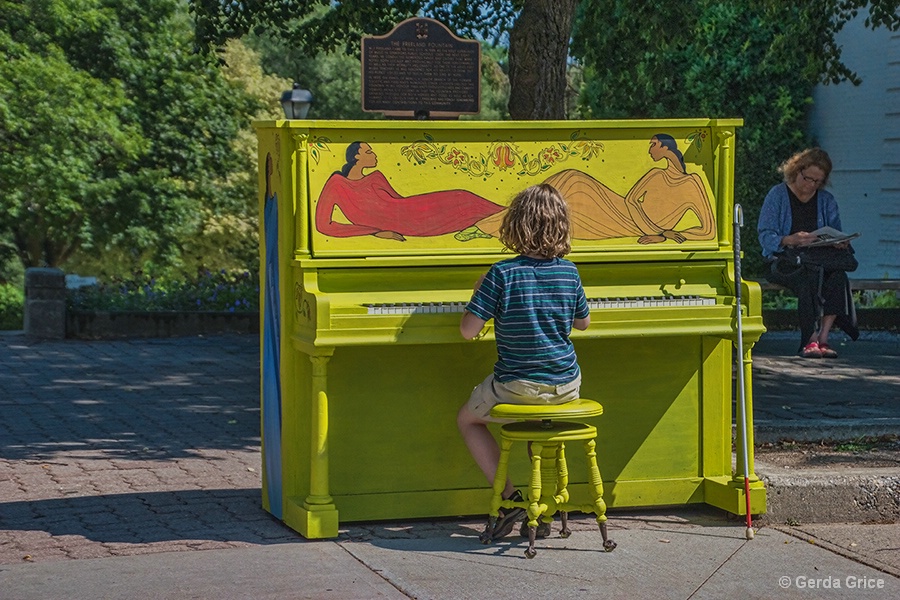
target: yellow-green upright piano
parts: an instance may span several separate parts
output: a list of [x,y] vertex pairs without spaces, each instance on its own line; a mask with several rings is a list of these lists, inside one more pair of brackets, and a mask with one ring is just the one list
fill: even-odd
[[[496,236],[506,207],[516,192],[534,183],[550,182],[566,196],[573,222],[572,260],[578,265],[591,306],[591,327],[572,335],[583,373],[582,394],[604,404],[597,449],[607,504],[613,508],[706,503],[736,514],[745,514],[742,460],[732,468],[733,418],[745,430],[752,450],[750,350],[763,331],[759,286],[742,282],[742,361],[746,384],[746,412],[735,415],[732,354],[737,337],[733,245],[733,187],[735,135],[741,121],[733,119],[531,122],[420,121],[274,121],[257,123],[260,171],[262,440],[264,508],[308,538],[335,537],[342,522],[481,514],[487,511],[491,491],[457,432],[454,417],[473,389],[491,370],[496,356],[490,321],[478,340],[463,341],[457,324],[479,274],[506,256]],[[754,473],[750,450],[751,512],[765,512],[765,489]],[[527,478],[526,455],[510,464],[512,476]],[[587,473],[576,452],[571,455],[570,474]],[[588,491],[577,478],[569,488],[574,500]]]

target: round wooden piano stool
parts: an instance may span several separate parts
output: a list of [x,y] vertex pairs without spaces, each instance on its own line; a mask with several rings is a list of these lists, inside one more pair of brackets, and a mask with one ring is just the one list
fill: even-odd
[[[599,403],[585,399],[579,399],[557,405],[532,405],[498,404],[491,411],[491,417],[517,421],[501,426],[501,451],[493,488],[493,492],[487,526],[480,538],[483,544],[491,544],[500,509],[522,508],[526,509],[529,544],[525,552],[527,559],[536,556],[535,541],[539,522],[545,523],[548,529],[557,511],[561,517],[560,537],[566,538],[571,534],[567,520],[569,511],[576,510],[595,514],[602,537],[604,551],[611,552],[617,544],[608,537],[607,528],[606,505],[603,499],[603,485],[596,458],[596,427],[577,421],[602,415],[603,409]],[[501,495],[506,483],[510,451],[514,442],[525,442],[529,444],[532,469],[527,501],[503,500]],[[569,501],[568,484],[568,472],[565,455],[565,442],[583,440],[589,468],[589,489],[592,500],[591,504],[574,504]]]

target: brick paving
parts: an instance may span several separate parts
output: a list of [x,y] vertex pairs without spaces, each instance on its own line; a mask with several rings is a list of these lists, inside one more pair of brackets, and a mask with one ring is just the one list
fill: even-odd
[[20,335],[4,334],[0,342],[0,563],[105,557],[185,550],[228,548],[298,541],[297,535],[261,510],[260,490],[258,342],[256,336],[226,336],[114,341],[33,341]]
[[[261,510],[260,473],[258,337],[250,335],[104,341],[37,341],[9,332],[0,338],[0,564],[257,546],[301,542],[303,538]],[[861,341],[838,348],[843,357],[835,361],[804,361],[792,357],[796,335],[766,335],[759,345],[754,366],[756,423],[829,418],[900,418],[899,337],[866,334]]]

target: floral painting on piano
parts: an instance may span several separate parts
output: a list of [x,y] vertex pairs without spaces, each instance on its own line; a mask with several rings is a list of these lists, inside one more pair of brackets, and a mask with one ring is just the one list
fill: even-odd
[[309,188],[309,217],[312,224],[311,254],[359,255],[487,253],[500,252],[499,231],[509,199],[526,186],[543,182],[555,186],[567,200],[572,215],[574,251],[651,247],[664,248],[717,247],[717,203],[725,190],[715,165],[717,149],[707,128],[672,128],[662,131],[650,129],[623,137],[620,132],[587,129],[526,135],[512,131],[500,141],[496,134],[454,136],[454,132],[443,129],[421,133],[414,141],[385,132],[343,131],[341,136],[310,135]]

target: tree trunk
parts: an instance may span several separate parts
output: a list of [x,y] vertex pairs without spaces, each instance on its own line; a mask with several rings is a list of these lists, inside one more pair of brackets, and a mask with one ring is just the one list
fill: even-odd
[[509,62],[510,95],[509,110],[511,118],[519,120],[566,119],[566,71],[569,44],[575,12],[578,0],[527,0],[510,33]]

